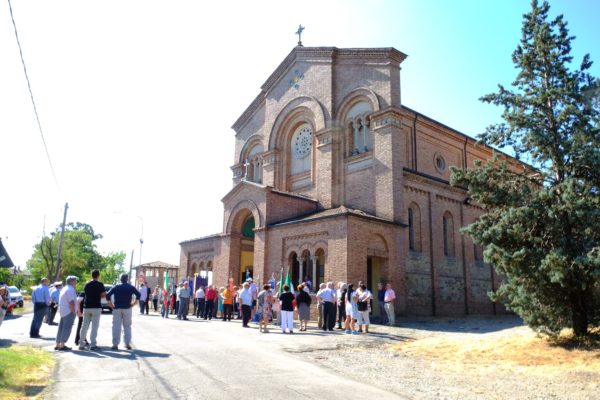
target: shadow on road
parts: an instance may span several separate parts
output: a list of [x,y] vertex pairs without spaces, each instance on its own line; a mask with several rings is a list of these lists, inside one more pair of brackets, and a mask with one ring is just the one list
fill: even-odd
[[17,344],[17,342],[13,340],[9,339],[0,339],[0,348],[9,347],[10,347],[13,345]]
[[[393,341],[401,341],[412,340],[412,338],[407,336],[401,335],[397,335],[384,332],[375,332],[371,331],[368,333],[362,333],[358,336],[365,338],[376,338],[384,340]],[[293,336],[318,336],[323,337],[342,336],[346,336],[349,338],[356,337],[356,335],[347,335],[342,332],[337,333],[337,334],[329,332],[323,332],[319,330],[309,331],[311,330],[296,334],[295,332]],[[275,331],[275,334],[281,334],[281,331]]]
[[507,316],[485,317],[449,318],[434,318],[436,317],[401,320],[397,326],[404,328],[429,331],[463,333],[467,333],[484,334],[509,329],[523,325],[523,321],[518,317],[513,315]]
[[4,318],[5,321],[10,320],[15,320],[20,318],[23,317],[23,314],[16,314],[12,313],[10,314],[6,314]]
[[105,358],[109,357],[113,358],[134,360],[138,358],[169,358],[172,354],[162,353],[157,353],[139,349],[135,349],[131,351],[119,350],[113,350],[109,348],[102,348],[98,351],[85,351],[79,350],[73,351],[73,354],[83,357],[94,358]]

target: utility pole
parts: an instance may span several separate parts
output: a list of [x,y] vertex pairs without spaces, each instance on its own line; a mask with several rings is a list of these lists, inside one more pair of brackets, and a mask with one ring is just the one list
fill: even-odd
[[129,271],[129,277],[130,283],[133,282],[131,275],[132,274],[132,270],[134,254],[134,250],[132,248],[131,257]]
[[60,240],[58,249],[57,260],[57,264],[54,279],[54,281],[58,281],[58,280],[60,276],[60,271],[62,260],[62,252],[64,240],[64,234],[65,230],[67,213],[68,207],[68,203],[65,203],[64,210],[63,222],[62,223]]

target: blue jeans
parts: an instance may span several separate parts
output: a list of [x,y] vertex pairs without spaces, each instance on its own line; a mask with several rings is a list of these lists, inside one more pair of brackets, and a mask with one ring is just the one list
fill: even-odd
[[47,311],[48,306],[44,303],[34,303],[34,313],[33,318],[30,329],[30,336],[39,336],[39,331],[41,327],[44,317]]

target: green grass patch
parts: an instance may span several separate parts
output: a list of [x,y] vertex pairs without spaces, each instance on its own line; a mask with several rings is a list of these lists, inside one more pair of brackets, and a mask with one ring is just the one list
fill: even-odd
[[19,399],[35,397],[41,393],[49,382],[49,377],[54,367],[55,362],[51,353],[29,346],[12,346],[4,348],[0,348],[0,399]]

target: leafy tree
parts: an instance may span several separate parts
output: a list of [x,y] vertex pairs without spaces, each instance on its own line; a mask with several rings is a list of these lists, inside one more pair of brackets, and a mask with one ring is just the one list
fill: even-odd
[[94,241],[103,238],[101,234],[96,234],[91,226],[87,224],[77,222],[67,224],[65,228],[62,261],[59,272],[57,269],[57,256],[60,237],[60,226],[48,236],[44,236],[39,244],[35,245],[34,252],[31,258],[27,263],[33,277],[37,280],[44,276],[54,279],[54,277],[63,278],[69,275],[79,276],[81,285],[90,278],[92,269],[99,269],[104,279],[114,280],[113,275],[119,274],[121,270],[118,266],[122,264],[125,258],[125,253],[119,252],[103,256],[98,252]]
[[570,326],[578,337],[589,335],[589,325],[600,323],[600,110],[599,81],[587,72],[592,64],[589,55],[584,56],[578,69],[572,69],[571,42],[566,22],[561,15],[552,20],[548,18],[549,5],[533,0],[531,12],[524,15],[521,41],[511,57],[519,73],[509,89],[499,84],[499,91],[482,97],[482,101],[504,107],[503,122],[489,127],[480,137],[484,142],[501,148],[510,146],[518,157],[526,156],[535,168],[519,168],[498,157],[486,163],[476,162],[474,168],[466,170],[452,169],[452,184],[467,187],[471,197],[484,208],[484,214],[474,223],[463,230],[478,244],[486,246],[485,259],[493,264],[505,279],[495,298],[503,298],[508,308],[519,314],[529,326],[549,334],[555,334]]
[[12,284],[11,280],[12,276],[12,270],[8,268],[0,268],[0,285],[3,283]]

